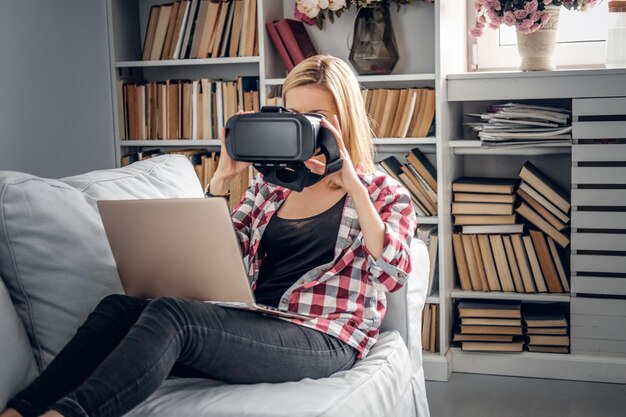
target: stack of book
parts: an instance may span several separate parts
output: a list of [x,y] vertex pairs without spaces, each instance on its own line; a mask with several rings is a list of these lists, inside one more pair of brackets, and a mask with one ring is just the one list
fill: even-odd
[[[186,156],[192,163],[201,185],[204,190],[214,174],[218,164],[220,155],[219,152],[210,152],[205,149],[194,149],[172,150],[163,151],[157,148],[145,150],[128,154],[122,157],[121,165],[126,166],[134,162],[151,158],[158,155],[169,154],[178,154]],[[253,169],[245,170],[232,180],[229,189],[231,192],[231,197],[229,201],[230,208],[232,209],[240,202],[240,197],[250,184],[253,174]]]
[[568,322],[564,313],[560,310],[558,305],[524,305],[523,318],[525,326],[528,350],[532,352],[557,353],[569,353],[570,339],[568,329]]
[[455,225],[514,225],[516,221],[514,213],[515,193],[517,179],[463,177],[454,181],[452,185],[453,196],[452,211]]
[[528,160],[521,169],[519,175],[522,180],[517,193],[523,201],[516,210],[522,217],[549,236],[549,242],[555,242],[564,248],[568,246],[570,240],[564,232],[567,228],[570,219],[568,215],[570,207],[570,198],[567,192],[560,187]]
[[426,303],[422,315],[422,349],[429,352],[435,353],[439,351],[439,304],[434,304]]
[[462,300],[458,304],[460,323],[453,336],[453,342],[460,342],[463,351],[489,351],[512,352],[521,352],[524,346],[521,316],[521,303],[512,301],[472,301]]
[[121,138],[129,140],[162,139],[213,139],[219,137],[219,133],[226,121],[240,109],[247,111],[259,111],[259,76],[243,76],[234,81],[219,81],[204,79],[194,81],[170,80],[163,82],[139,84],[125,84],[119,79],[118,84],[120,102],[118,107],[121,124],[124,128],[120,133]]
[[386,138],[427,137],[431,132],[435,113],[435,90],[431,88],[412,88],[408,89],[379,89],[361,90],[367,112],[373,122],[372,127],[374,133],[377,137]]
[[404,164],[400,163],[395,156],[391,156],[380,161],[379,165],[385,173],[386,172],[406,187],[411,194],[417,214],[420,216],[437,216],[437,178],[436,169],[418,148],[413,148],[406,156],[408,163]]
[[557,143],[571,143],[571,133],[572,129],[570,117],[571,111],[563,108],[513,103],[491,105],[485,113],[479,114],[471,113],[466,116],[477,117],[487,122],[467,123],[464,124],[477,133],[482,146],[495,147],[512,147],[546,145]]
[[430,266],[427,290],[427,296],[430,296],[434,294],[438,291],[439,284],[438,271],[438,243],[437,226],[430,224],[417,226],[416,237],[421,240],[427,245],[429,254],[429,262]]
[[142,60],[161,60],[247,56],[258,56],[257,21],[257,0],[236,0],[215,2],[208,0],[181,0],[173,3],[156,6],[151,8],[143,45]]
[[289,72],[298,64],[307,58],[318,54],[317,50],[313,44],[302,21],[290,19],[282,19],[280,20],[266,22],[265,26],[269,36],[287,72]]

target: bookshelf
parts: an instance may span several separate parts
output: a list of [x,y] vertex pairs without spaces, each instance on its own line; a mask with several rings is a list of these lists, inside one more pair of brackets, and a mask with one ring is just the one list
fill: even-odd
[[[626,97],[626,69],[583,69],[533,73],[508,72],[466,73],[467,20],[465,7],[451,7],[438,0],[434,5],[420,2],[402,8],[399,14],[392,6],[391,15],[400,54],[400,59],[393,74],[357,77],[363,88],[434,88],[436,93],[435,134],[425,138],[379,138],[375,140],[378,161],[393,154],[404,164],[406,152],[417,146],[437,169],[438,216],[419,217],[419,224],[436,224],[438,229],[438,249],[439,287],[425,302],[439,305],[439,353],[423,353],[425,375],[428,380],[448,381],[452,371],[614,382],[626,382],[626,358],[610,353],[603,356],[574,353],[563,355],[525,352],[518,354],[470,353],[450,348],[456,301],[460,299],[508,299],[526,302],[556,302],[577,308],[578,293],[603,295],[622,294],[613,308],[619,311],[626,289],[619,280],[592,275],[593,280],[582,272],[571,278],[572,294],[528,294],[465,292],[458,288],[451,239],[453,229],[451,211],[451,182],[464,175],[515,177],[525,160],[529,159],[571,193],[573,206],[577,199],[592,198],[589,193],[582,195],[573,183],[572,169],[581,152],[586,155],[594,151],[574,144],[508,149],[484,149],[478,142],[464,139],[462,125],[464,112],[490,103],[515,100],[561,101],[575,105],[576,99],[588,97]],[[151,6],[168,0],[107,0],[113,97],[117,97],[115,81],[119,79],[157,81],[182,78],[193,79],[203,78],[230,79],[238,75],[259,76],[261,105],[270,97],[278,93],[285,76],[283,66],[264,28],[264,22],[293,16],[294,0],[257,0],[259,57],[215,58],[154,61],[141,61],[141,49]],[[355,13],[353,8],[332,24],[326,22],[324,30],[307,28],[313,42],[321,52],[335,55],[347,61]],[[219,145],[217,138],[202,140],[156,140],[128,141],[120,139],[117,101],[114,100],[115,145],[116,161],[129,150],[156,148],[206,148],[217,151]],[[572,210],[572,252],[589,249],[580,246],[583,241],[574,237],[577,218]],[[614,206],[626,207],[624,194],[614,193],[609,199]],[[624,247],[623,235],[613,233],[612,238]]]

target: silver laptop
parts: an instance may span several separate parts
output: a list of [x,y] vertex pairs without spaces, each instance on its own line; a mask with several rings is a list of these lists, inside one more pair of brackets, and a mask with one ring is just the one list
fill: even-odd
[[97,202],[102,220],[124,289],[127,295],[149,298],[168,296],[194,299],[229,307],[261,312],[269,315],[308,320],[314,317],[256,304],[244,267],[240,248],[225,198],[209,198],[141,200],[105,200]]

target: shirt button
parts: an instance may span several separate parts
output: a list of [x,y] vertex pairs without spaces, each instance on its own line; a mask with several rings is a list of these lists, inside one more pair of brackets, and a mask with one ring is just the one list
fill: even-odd
[[325,272],[329,269],[326,267],[322,267],[321,270],[323,272]]
[[287,304],[288,303],[288,299],[286,298],[282,298],[281,302],[284,304]]
[[304,285],[306,281],[303,279],[301,280],[300,281],[300,285]]

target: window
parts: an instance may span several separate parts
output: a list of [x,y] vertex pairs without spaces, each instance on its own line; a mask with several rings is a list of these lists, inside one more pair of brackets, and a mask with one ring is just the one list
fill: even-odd
[[[561,7],[557,35],[557,43],[554,58],[557,67],[595,67],[604,65],[606,58],[606,48],[607,28],[609,19],[608,12],[608,1],[597,2],[595,8],[590,8],[587,12],[571,11]],[[474,70],[507,69],[516,69],[519,65],[521,60],[517,52],[517,42],[515,28],[503,25],[497,30],[485,29],[482,36],[477,39],[470,38],[470,42],[476,42],[470,50],[473,51],[470,60]],[[469,27],[473,26],[475,17],[473,9],[468,9]]]

